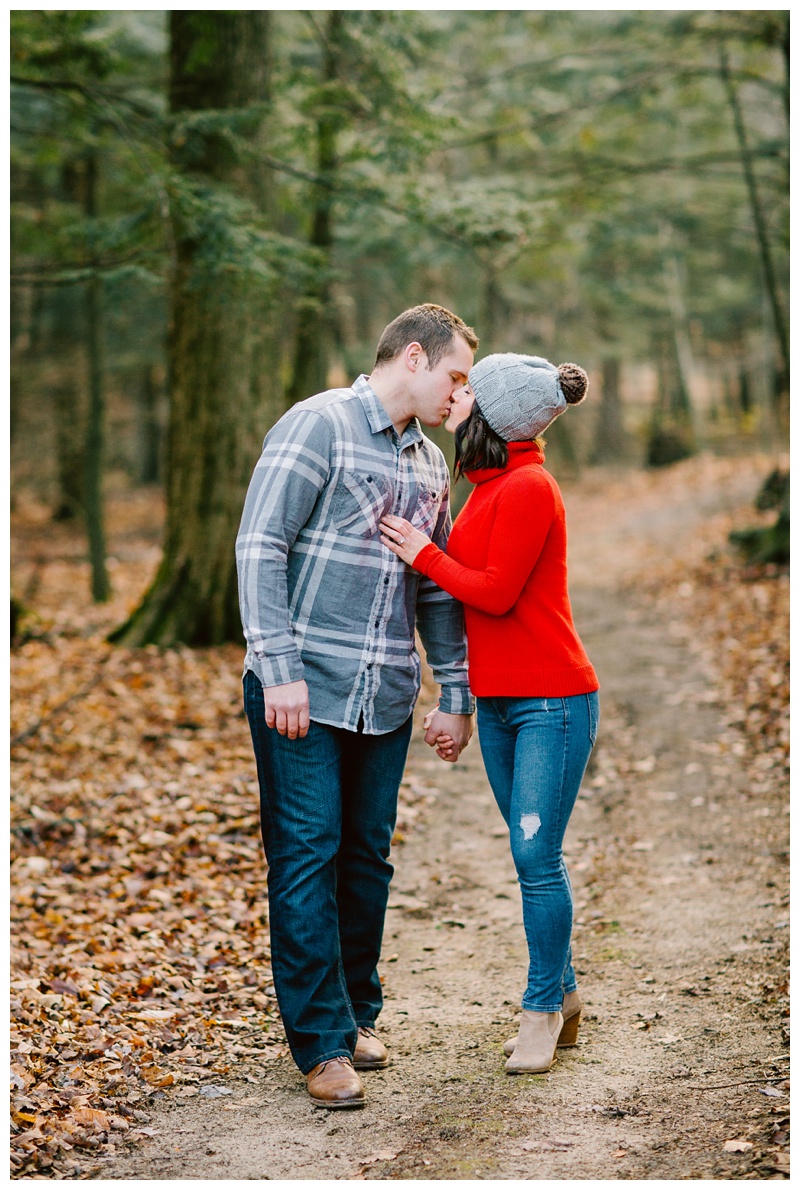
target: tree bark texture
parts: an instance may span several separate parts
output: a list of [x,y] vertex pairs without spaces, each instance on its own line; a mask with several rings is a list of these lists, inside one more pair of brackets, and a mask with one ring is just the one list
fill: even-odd
[[[272,335],[269,329],[269,295],[236,270],[215,268],[208,263],[213,251],[213,226],[202,236],[177,213],[173,218],[176,255],[170,295],[169,371],[170,415],[166,456],[167,517],[163,559],[153,584],[129,621],[111,635],[111,639],[134,645],[183,643],[200,646],[241,639],[233,546],[247,485],[269,422],[271,385],[276,385]],[[268,91],[270,12],[252,11],[171,11],[170,98],[172,112],[237,109],[237,136],[254,141],[260,133]],[[175,150],[183,172],[199,186],[231,186],[257,204],[263,179],[239,161],[225,136],[212,130]]]

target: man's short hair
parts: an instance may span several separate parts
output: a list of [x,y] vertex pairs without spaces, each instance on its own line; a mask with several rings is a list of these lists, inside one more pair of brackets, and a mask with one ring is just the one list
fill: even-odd
[[419,342],[427,357],[429,370],[433,369],[450,347],[455,336],[460,335],[474,352],[477,348],[479,340],[473,329],[465,324],[458,316],[441,306],[431,303],[426,303],[406,309],[385,327],[377,347],[375,366],[385,363],[397,357],[409,343]]

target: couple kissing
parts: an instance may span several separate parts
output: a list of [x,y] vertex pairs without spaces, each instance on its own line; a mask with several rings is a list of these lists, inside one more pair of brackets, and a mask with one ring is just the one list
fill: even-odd
[[[506,1043],[508,1074],[546,1071],[560,1046],[575,1045],[582,1006],[571,961],[572,895],[561,844],[598,728],[598,680],[574,627],[567,589],[565,511],[558,485],[544,466],[544,429],[587,392],[588,378],[581,367],[516,353],[492,354],[473,364],[478,338],[461,319],[441,306],[425,304],[404,311],[383,330],[371,374],[295,404],[268,433],[249,487],[236,546],[240,603],[246,645],[243,686],[259,781],[262,835],[267,862],[272,964],[275,990],[290,1049],[316,1107],[363,1108],[366,1096],[359,1072],[388,1066],[390,1055],[375,1029],[383,998],[377,969],[391,877],[390,847],[421,673],[414,637],[418,631],[441,695],[424,720],[425,740],[447,764],[469,745],[475,714],[487,776],[506,824],[521,891],[529,964],[518,1036]],[[450,476],[443,454],[420,428],[442,426],[455,435],[455,473],[475,485],[454,526],[449,509]]]

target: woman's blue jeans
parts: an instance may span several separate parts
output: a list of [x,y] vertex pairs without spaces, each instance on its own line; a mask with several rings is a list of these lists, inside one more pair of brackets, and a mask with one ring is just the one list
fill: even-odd
[[511,849],[522,894],[523,918],[529,953],[528,985],[521,1003],[525,1010],[548,1013],[560,1010],[565,993],[575,989],[576,981],[571,959],[572,890],[562,851],[564,835],[596,736],[599,718],[598,693],[559,698],[478,697],[478,732],[486,771],[500,811],[509,828]]
[[304,739],[291,740],[266,726],[262,685],[250,670],[244,677],[244,702],[252,736],[260,788],[262,836],[267,860],[271,956],[275,989],[290,1049],[303,1074],[325,1059],[354,1054],[358,1026],[372,1026],[382,1006],[381,983],[377,972],[392,866],[388,858],[396,819],[397,799],[412,728],[412,718],[395,731],[377,737],[312,722]]

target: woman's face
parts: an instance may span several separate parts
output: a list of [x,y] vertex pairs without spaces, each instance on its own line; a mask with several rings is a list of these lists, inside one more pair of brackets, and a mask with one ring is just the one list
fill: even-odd
[[445,423],[445,429],[451,433],[455,433],[456,429],[469,417],[472,412],[475,401],[475,396],[468,382],[454,391],[449,415]]

